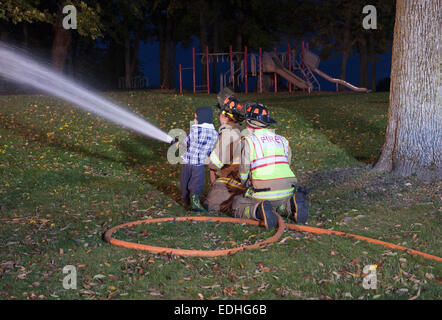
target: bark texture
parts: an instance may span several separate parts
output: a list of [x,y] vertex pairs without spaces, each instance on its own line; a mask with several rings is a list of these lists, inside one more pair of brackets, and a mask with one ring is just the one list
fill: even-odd
[[441,72],[441,65],[440,28],[441,24],[442,0],[425,0],[415,1],[397,0],[394,32],[389,111],[385,142],[379,159],[374,168],[380,170],[393,171],[403,176],[414,174],[425,180],[442,179],[442,147]]
[[[346,80],[347,64],[348,58],[351,56],[352,50],[357,41],[357,37],[352,37],[351,25],[350,16],[350,12],[351,11],[347,10],[346,17],[346,21],[343,27],[343,36],[341,50],[342,57],[340,69],[340,78],[345,81]],[[339,91],[344,91],[345,89],[344,85],[339,85]]]
[[[201,9],[199,17],[200,18],[199,22],[200,32],[200,52],[205,54],[206,50],[206,46],[208,46],[208,32],[209,34],[208,25],[208,18],[207,14],[208,10],[207,4],[204,0],[201,4]],[[201,68],[201,84],[206,84],[208,79],[207,78],[207,71],[205,67],[206,60],[204,55],[202,59],[201,58],[201,62],[205,65]]]
[[369,62],[371,66],[371,89],[372,91],[376,91],[376,55],[375,42],[374,33],[370,31],[369,42],[369,53],[368,51],[369,58]]
[[368,88],[369,79],[368,66],[368,53],[367,38],[364,34],[359,40],[358,46],[358,50],[360,55],[360,87]]
[[71,41],[71,35],[70,31],[63,28],[62,23],[64,16],[62,12],[62,3],[60,3],[58,7],[57,15],[53,27],[54,34],[51,53],[52,63],[54,69],[60,72],[63,71],[66,59],[69,54],[69,50]]
[[158,37],[159,41],[160,61],[160,89],[170,89],[170,65],[171,53],[170,55],[172,36],[172,24],[171,20],[167,17],[163,17],[160,21],[158,27],[159,28],[158,33],[159,31]]

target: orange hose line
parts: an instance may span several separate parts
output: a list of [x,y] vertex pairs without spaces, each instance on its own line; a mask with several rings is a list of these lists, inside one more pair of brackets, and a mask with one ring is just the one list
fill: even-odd
[[278,225],[277,232],[272,236],[264,240],[258,242],[252,245],[244,246],[240,246],[235,248],[216,250],[193,250],[170,248],[128,242],[116,239],[111,237],[112,233],[117,230],[125,227],[129,227],[141,224],[148,224],[165,222],[170,221],[189,221],[187,220],[205,222],[223,222],[256,225],[264,226],[262,222],[249,219],[241,219],[226,217],[209,217],[187,216],[186,217],[166,218],[162,218],[136,221],[123,224],[110,229],[104,234],[104,240],[114,245],[127,248],[148,251],[148,252],[164,254],[172,254],[182,256],[214,257],[228,255],[236,253],[240,251],[254,249],[258,248],[277,241],[280,238],[284,231],[284,223],[281,217],[278,215]]
[[214,257],[234,254],[241,251],[259,248],[271,243],[275,242],[280,238],[284,231],[284,226],[291,230],[295,230],[317,234],[336,235],[344,237],[349,237],[390,248],[406,252],[412,255],[418,256],[440,262],[442,262],[442,258],[412,249],[375,239],[344,232],[301,225],[291,224],[285,224],[278,214],[278,227],[276,233],[272,236],[264,240],[258,242],[252,245],[235,247],[235,248],[215,250],[194,250],[170,248],[135,243],[119,240],[112,237],[112,233],[119,229],[130,227],[141,224],[148,224],[165,222],[170,221],[187,221],[210,222],[235,223],[264,226],[263,222],[250,219],[242,219],[227,217],[188,216],[184,217],[172,217],[143,220],[125,223],[112,228],[106,231],[104,235],[104,240],[110,244],[131,249],[142,250],[147,251],[152,253],[167,254],[182,256]]
[[413,255],[423,256],[422,257],[440,262],[442,262],[442,258],[412,249],[402,246],[383,241],[363,236],[337,231],[306,226],[302,225],[290,224],[286,224],[287,228],[291,230],[296,230],[319,234],[336,235],[344,237],[349,237],[368,242],[369,243],[378,244],[386,247],[395,249],[409,253]]

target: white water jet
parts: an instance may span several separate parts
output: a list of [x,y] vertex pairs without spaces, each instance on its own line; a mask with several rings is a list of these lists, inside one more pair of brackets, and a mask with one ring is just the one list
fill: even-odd
[[28,85],[67,101],[84,110],[98,115],[103,118],[133,130],[145,136],[153,138],[163,142],[169,143],[174,139],[166,133],[132,112],[128,111],[101,97],[91,91],[76,84],[72,81],[65,77],[36,62],[30,58],[18,53],[12,48],[4,44],[0,43],[0,76],[10,80]]

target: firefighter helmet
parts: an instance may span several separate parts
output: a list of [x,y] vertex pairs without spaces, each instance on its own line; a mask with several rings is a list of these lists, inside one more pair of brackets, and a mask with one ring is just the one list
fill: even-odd
[[272,124],[276,124],[276,120],[272,119],[269,112],[268,108],[262,104],[258,103],[250,103],[246,105],[246,119],[249,123],[253,125],[257,125],[266,127]]
[[240,103],[239,99],[233,96],[230,96],[225,98],[222,105],[217,105],[220,109],[220,113],[224,114],[225,115],[238,122],[242,122],[245,118],[245,109]]

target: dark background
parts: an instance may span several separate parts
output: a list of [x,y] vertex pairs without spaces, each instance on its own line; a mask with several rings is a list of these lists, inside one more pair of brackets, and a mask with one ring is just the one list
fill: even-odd
[[[259,48],[269,52],[275,48],[285,53],[288,43],[300,53],[302,41],[308,42],[311,50],[321,57],[319,69],[331,76],[373,90],[386,90],[389,86],[379,87],[380,82],[388,83],[391,66],[391,53],[395,8],[394,1],[336,0],[185,0],[45,0],[1,0],[0,5],[0,41],[22,49],[53,68],[80,82],[101,90],[136,89],[130,82],[135,77],[146,76],[150,82],[148,88],[175,89],[179,87],[178,66],[191,67],[191,48],[195,47],[197,53],[209,48],[209,52],[228,52],[229,45],[233,45],[233,51],[243,51],[246,45],[249,52],[257,53]],[[362,13],[364,6],[370,4],[376,7],[377,26],[376,30],[364,30],[361,22],[367,14]],[[77,29],[65,30],[62,26],[62,21],[70,12],[62,13],[65,5],[73,5],[77,11]],[[206,83],[205,67],[197,56],[196,63],[197,85]],[[228,70],[228,62],[210,70],[211,92],[217,92],[219,85],[214,88],[212,75],[216,72],[219,83],[219,73]],[[187,70],[183,72],[184,89],[192,89],[192,72]],[[337,86],[318,77],[322,91],[335,91]],[[249,91],[256,91],[256,79],[249,77]],[[278,91],[287,90],[287,81],[279,79]],[[12,87],[1,81],[0,90]],[[272,86],[266,85],[264,91],[273,91]],[[239,66],[240,61],[236,59],[235,64]],[[244,84],[239,89],[244,90]]]

